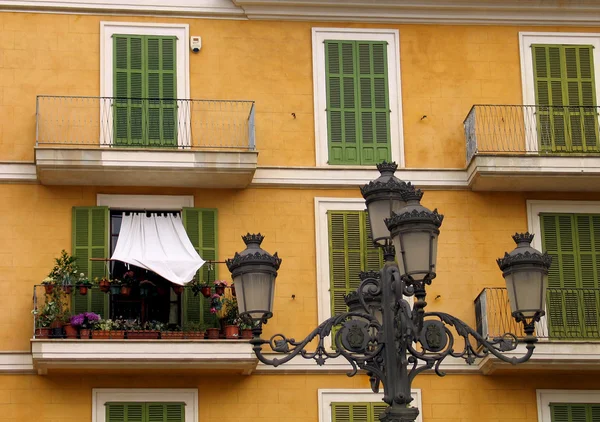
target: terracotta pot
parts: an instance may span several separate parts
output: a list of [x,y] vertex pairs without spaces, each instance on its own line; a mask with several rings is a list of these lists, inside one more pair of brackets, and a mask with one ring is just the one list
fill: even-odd
[[217,285],[215,287],[215,293],[220,296],[222,296],[224,294],[225,290],[225,286],[219,285],[221,286]]
[[211,295],[211,288],[208,286],[204,286],[206,287],[201,287],[201,291],[202,295],[206,298],[209,298]]
[[54,285],[52,284],[46,284],[44,285],[45,291],[45,293],[48,295],[52,293],[54,288]]
[[182,286],[176,285],[178,286],[173,286],[173,291],[174,289],[175,294],[180,295],[184,292],[184,287]]
[[35,338],[44,339],[46,339],[50,337],[51,329],[47,327],[42,327],[44,328],[37,328],[35,332]]
[[121,286],[120,290],[120,294],[123,296],[129,296],[131,292],[131,287],[129,286]]
[[233,285],[231,285],[230,290],[231,288],[231,293],[233,297],[236,297],[236,293],[235,286]]
[[252,329],[242,329],[241,332],[241,338],[244,339],[248,340],[253,338],[253,336]]
[[68,295],[72,294],[73,288],[73,286],[71,285],[63,285],[62,288],[64,292]]
[[109,339],[110,337],[110,331],[106,330],[93,330],[91,334],[92,334],[92,339]]
[[167,290],[161,287],[157,287],[156,290],[156,291],[159,296],[163,296],[167,294]]
[[207,338],[210,339],[219,339],[219,331],[221,331],[217,328],[208,328],[207,331]]
[[81,339],[89,339],[90,337],[91,331],[92,330],[88,329],[81,328],[79,333]]
[[114,331],[109,331],[110,337],[110,339],[124,339],[125,337],[125,331],[123,330],[112,330]]
[[109,291],[110,289],[110,283],[108,280],[102,279],[99,283],[99,290],[105,293]]
[[184,333],[180,331],[164,331],[162,332],[161,333],[161,339],[183,339],[184,337]]
[[127,338],[130,339],[158,339],[160,331],[150,330],[140,330],[138,331],[128,331],[127,334]]
[[65,325],[64,328],[65,334],[67,338],[77,338],[78,334],[78,328],[69,324],[67,325]]
[[205,338],[205,332],[201,331],[192,331],[190,332],[185,332],[184,335],[186,339],[196,339],[196,340]]
[[225,328],[225,338],[228,339],[239,339],[239,334],[240,334],[239,330],[239,326],[235,325],[226,325]]
[[87,295],[88,290],[88,286],[84,285],[79,285],[78,288],[79,295],[80,295],[84,296]]

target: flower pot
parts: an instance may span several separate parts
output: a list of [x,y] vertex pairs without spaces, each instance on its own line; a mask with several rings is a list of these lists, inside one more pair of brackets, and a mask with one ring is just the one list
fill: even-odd
[[175,294],[180,295],[184,292],[184,287],[182,286],[173,286],[173,292],[174,290]]
[[241,332],[241,338],[244,339],[248,340],[253,338],[253,336],[252,329],[242,329]]
[[44,285],[45,291],[45,293],[48,295],[52,293],[54,288],[54,285],[52,284],[46,284]]
[[159,296],[163,296],[167,294],[167,290],[166,289],[161,287],[157,287],[156,290]]
[[46,339],[50,337],[51,329],[47,327],[42,327],[44,328],[37,328],[35,332],[35,338],[42,339]]
[[118,285],[110,285],[110,291],[111,295],[118,295],[120,293],[121,289],[122,288]]
[[87,295],[88,290],[88,286],[84,285],[80,285],[78,286],[77,286],[79,294],[79,295],[83,296]]
[[222,296],[224,294],[225,290],[225,286],[220,285],[216,285],[215,288],[215,293],[220,296]]
[[124,339],[125,337],[125,331],[123,330],[112,330],[114,331],[109,331],[110,339]]
[[[188,332],[185,332],[184,335],[186,339],[196,339],[194,340],[204,339],[205,337],[205,332],[203,331],[192,331]],[[218,337],[218,332],[217,334],[217,339]]]
[[149,293],[149,288],[145,286],[140,286],[139,291],[139,293],[141,297],[147,297]]
[[161,333],[161,339],[183,339],[184,337],[184,333],[180,331],[164,331],[162,332]]
[[92,330],[88,329],[81,328],[79,333],[81,339],[89,339],[90,337],[91,331]]
[[219,339],[219,331],[221,331],[217,328],[207,328],[207,338],[210,339]]
[[64,326],[64,330],[65,332],[66,338],[77,338],[78,334],[78,328],[69,324]]
[[93,330],[91,334],[92,334],[92,339],[109,339],[110,337],[111,332],[108,330]]
[[99,288],[101,292],[107,293],[110,289],[110,283],[108,280],[104,279],[101,279],[99,283]]
[[127,338],[130,339],[158,339],[159,335],[159,331],[151,330],[140,330],[138,331],[128,331],[127,334]]
[[62,288],[64,292],[68,295],[72,294],[73,288],[73,286],[71,285],[63,285]]
[[201,291],[202,295],[206,298],[209,298],[211,295],[211,288],[208,286],[203,286],[205,287],[201,287]]
[[234,284],[233,286],[232,284],[230,288],[231,290],[231,295],[234,297],[236,297],[236,292]]
[[239,339],[239,326],[235,325],[226,325],[225,328],[225,338],[228,339]]
[[129,286],[121,286],[120,290],[120,294],[123,296],[129,296],[131,292],[131,287]]

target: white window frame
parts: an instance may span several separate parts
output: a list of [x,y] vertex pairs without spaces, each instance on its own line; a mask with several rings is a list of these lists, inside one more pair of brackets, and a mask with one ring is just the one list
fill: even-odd
[[[110,98],[114,96],[113,83],[113,36],[117,34],[124,35],[140,35],[173,36],[177,38],[176,48],[177,82],[177,99],[190,99],[189,54],[189,24],[165,24],[139,23],[112,21],[100,21],[100,88],[101,96]],[[112,109],[106,110],[107,104],[101,100],[100,109],[100,122],[108,117],[108,130],[100,130],[100,146],[112,146],[113,140],[111,135],[113,126]],[[191,140],[187,134],[192,133],[181,124],[178,124],[178,143],[179,147],[191,146]],[[189,125],[189,107],[178,107],[178,121]]]
[[551,418],[550,405],[552,403],[563,403],[567,404],[582,403],[588,403],[593,404],[600,403],[600,390],[536,390],[538,415],[538,422],[552,422]]
[[[565,33],[543,32],[519,32],[520,63],[521,68],[523,105],[536,105],[533,62],[533,58],[531,48],[531,44],[554,44],[577,45],[594,45],[593,56],[595,72],[596,90],[596,99],[600,102],[600,33]],[[537,124],[535,118],[529,118],[525,112],[526,151],[530,153],[538,153]]]
[[105,405],[110,402],[181,402],[185,403],[185,422],[189,422],[198,421],[199,414],[198,409],[198,389],[193,388],[187,389],[148,389],[144,388],[138,389],[117,389],[101,388],[92,390],[92,422],[106,422],[106,414]]
[[[332,422],[332,412],[331,407],[334,402],[351,402],[356,403],[365,402],[369,403],[381,401],[383,398],[383,393],[374,393],[370,390],[366,389],[318,389],[319,422]],[[422,412],[421,389],[411,389],[411,395],[413,399],[411,406],[419,409],[419,414],[415,422],[422,422]]]
[[105,206],[112,208],[130,210],[141,210],[148,209],[160,211],[165,210],[180,210],[186,207],[194,207],[194,197],[191,195],[132,195],[110,194],[97,194],[96,202],[98,206]]
[[[539,251],[543,251],[540,213],[558,213],[581,214],[600,214],[600,201],[561,201],[539,200],[526,200],[528,227],[529,233],[534,234],[534,238],[531,245]],[[549,338],[549,334],[547,320],[547,316],[543,316],[537,326],[539,331],[538,336],[545,338]]]
[[328,141],[326,103],[326,69],[324,43],[327,40],[369,41],[387,41],[388,86],[390,111],[390,136],[391,158],[401,167],[405,167],[403,133],[400,58],[400,52],[399,31],[394,29],[362,29],[340,28],[323,28],[317,27],[312,29],[313,81],[315,133],[316,166],[328,166]]

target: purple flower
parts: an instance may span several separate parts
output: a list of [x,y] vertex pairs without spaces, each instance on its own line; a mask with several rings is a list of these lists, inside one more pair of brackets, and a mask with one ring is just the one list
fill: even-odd
[[92,312],[85,312],[84,315],[85,319],[86,317],[89,323],[94,323],[100,321],[101,317],[97,314]]
[[84,318],[84,314],[77,314],[79,315],[75,315],[70,318],[70,324],[73,326],[79,326],[83,325],[85,317]]

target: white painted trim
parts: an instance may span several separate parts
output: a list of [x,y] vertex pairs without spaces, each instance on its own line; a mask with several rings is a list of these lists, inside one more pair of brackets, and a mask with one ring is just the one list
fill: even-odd
[[24,352],[0,352],[0,373],[35,373],[31,352],[22,351]]
[[38,181],[35,164],[27,163],[13,162],[11,163],[0,163],[0,183],[37,183]]
[[313,80],[316,162],[318,166],[326,166],[328,159],[328,142],[326,108],[326,78],[324,40],[350,40],[387,41],[389,106],[391,111],[390,118],[391,157],[393,161],[399,163],[399,167],[405,167],[403,136],[401,83],[399,30],[390,29],[325,28],[324,28],[312,28]]
[[[383,393],[374,393],[370,390],[364,389],[318,389],[318,396],[319,422],[332,422],[332,416],[331,405],[335,402],[352,402],[356,403],[365,402],[380,402],[383,398]],[[415,422],[423,422],[422,411],[421,389],[412,389],[411,394],[413,401],[410,405],[419,409],[419,414]]]
[[[542,240],[542,234],[539,213],[561,213],[600,214],[600,201],[562,201],[540,200],[526,200],[527,213],[528,232],[535,235],[531,245],[539,251],[543,251]],[[545,337],[549,337],[547,316],[544,316],[537,326],[540,331],[539,335]]]
[[[600,82],[600,33],[567,33],[545,32],[519,32],[519,41],[523,104],[526,105],[536,105],[533,62],[533,57],[531,51],[531,44],[557,44],[580,45],[594,45],[593,57],[595,72],[595,80]],[[535,113],[524,113],[526,138],[526,150],[530,153],[536,153],[538,150],[538,139],[536,127]],[[600,98],[600,84],[596,83],[596,98]]]
[[158,210],[180,210],[186,207],[194,207],[194,199],[193,195],[178,196],[176,195],[131,195],[109,194],[97,194],[97,206],[106,206],[117,209],[130,209],[141,210],[145,209]]
[[[112,21],[100,21],[100,91],[102,97],[113,97],[113,46],[112,37],[117,34],[138,35],[174,36],[177,38],[176,49],[177,75],[176,73],[177,100],[190,99],[189,30],[189,24],[181,24],[139,23]],[[178,146],[191,146],[191,139],[186,139],[190,131],[178,124]],[[106,110],[107,105],[102,100],[100,110],[100,121],[107,115],[109,120],[108,127],[112,129],[112,110]],[[178,121],[190,123],[190,118],[185,114],[190,112],[188,107],[178,107]],[[101,131],[100,146],[110,146],[114,140],[106,138],[106,131]]]
[[320,323],[331,317],[330,275],[329,258],[329,236],[327,215],[327,211],[333,210],[354,211],[365,211],[366,207],[364,199],[360,198],[337,198],[315,197],[315,217],[316,251],[317,294],[318,304],[318,322]]
[[538,422],[552,422],[550,407],[550,403],[600,403],[600,390],[547,390],[541,389],[536,391],[538,415]]
[[110,402],[181,402],[185,403],[185,422],[198,421],[199,414],[198,405],[198,389],[194,388],[182,389],[164,389],[142,388],[137,389],[133,388],[129,389],[125,388],[117,389],[94,388],[92,391],[92,422],[106,422],[106,414],[105,405]]

